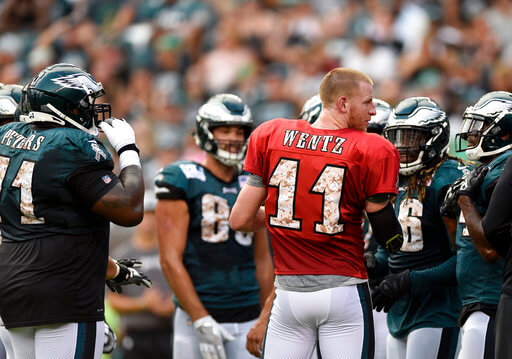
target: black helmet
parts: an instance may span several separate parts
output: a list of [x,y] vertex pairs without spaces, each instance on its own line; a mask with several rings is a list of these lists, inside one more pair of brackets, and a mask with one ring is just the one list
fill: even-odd
[[53,122],[64,126],[77,128],[93,135],[98,135],[97,124],[99,120],[98,114],[102,114],[102,120],[110,116],[111,109],[109,104],[95,104],[95,100],[105,94],[102,84],[94,79],[92,75],[72,64],[59,63],[45,68],[37,75],[23,88],[21,112],[21,120],[27,122]]
[[[401,156],[400,170],[400,174],[407,176],[411,175],[419,170],[430,166],[440,160],[448,150],[449,136],[450,127],[446,114],[435,101],[427,97],[411,97],[403,100],[396,105],[389,117],[387,126],[384,129],[384,135],[398,150]],[[410,160],[409,157],[415,157]],[[405,162],[402,159],[407,158]]]

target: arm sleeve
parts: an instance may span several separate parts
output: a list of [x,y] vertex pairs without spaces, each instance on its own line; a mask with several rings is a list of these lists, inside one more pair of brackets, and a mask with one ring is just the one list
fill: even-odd
[[482,220],[482,226],[486,237],[493,246],[502,257],[506,257],[512,239],[510,234],[510,230],[512,222],[512,202],[510,198],[512,191],[512,155],[507,161],[503,171],[493,191],[487,211]]
[[84,203],[89,208],[91,207],[117,184],[120,180],[110,169],[104,168],[87,170],[86,168],[81,168],[78,172],[72,175],[68,180],[69,187],[73,194],[79,198],[81,203]]
[[417,296],[433,290],[444,288],[448,286],[457,286],[456,271],[456,263],[457,259],[455,255],[444,262],[434,267],[421,270],[414,270],[410,272],[411,289],[411,293],[413,296]]

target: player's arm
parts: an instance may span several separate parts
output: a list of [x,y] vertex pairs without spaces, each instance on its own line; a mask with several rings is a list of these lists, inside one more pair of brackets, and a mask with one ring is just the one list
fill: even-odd
[[477,209],[471,197],[465,195],[461,195],[458,200],[459,205],[464,215],[467,228],[469,232],[471,240],[474,246],[486,262],[493,263],[501,259],[501,257],[493,248],[490,242],[486,238],[482,225],[482,218]]
[[253,355],[256,357],[261,357],[263,343],[271,310],[275,296],[275,287],[272,287],[272,290],[266,299],[256,323],[252,326],[247,335],[246,349]]
[[255,232],[254,243],[254,258],[256,269],[256,278],[257,278],[260,290],[260,306],[263,307],[266,299],[271,291],[272,291],[274,279],[274,269],[269,247],[269,243],[265,229]]
[[394,253],[400,250],[403,242],[403,234],[401,226],[397,218],[394,210],[389,199],[389,194],[377,194],[367,198],[365,202],[365,209],[367,213],[367,216],[372,227],[375,239],[388,253]]
[[186,246],[190,216],[188,205],[185,200],[177,199],[158,199],[155,211],[158,241],[160,256],[160,261],[163,273],[183,309],[187,312],[193,321],[208,315],[208,313],[201,302],[192,282],[191,278],[183,263],[183,257]]
[[265,227],[265,213],[263,205],[267,194],[265,186],[255,185],[249,180],[242,188],[232,209],[229,220],[229,224],[232,229],[236,231],[249,232],[257,232]]
[[124,226],[134,226],[142,222],[143,214],[144,184],[141,166],[137,148],[135,144],[135,135],[133,129],[126,121],[119,119],[109,119],[109,121],[101,121],[100,126],[111,144],[119,155],[120,181],[97,201],[91,208],[94,212],[108,219],[112,222]]

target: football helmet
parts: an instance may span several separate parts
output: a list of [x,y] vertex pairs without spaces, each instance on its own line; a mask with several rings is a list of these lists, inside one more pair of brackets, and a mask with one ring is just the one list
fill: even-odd
[[[512,93],[504,91],[494,91],[486,94],[479,99],[474,106],[467,107],[463,115],[463,123],[459,133],[456,134],[455,139],[456,151],[460,152],[464,151],[470,160],[478,160],[483,157],[495,155],[512,148]],[[468,141],[470,135],[472,139]],[[506,138],[502,138],[507,134]]]
[[374,133],[381,135],[388,121],[389,116],[392,111],[392,107],[386,102],[377,98],[373,98],[373,102],[376,109],[376,115],[372,116],[370,120],[367,128],[367,132]]
[[[367,132],[381,134],[387,122],[387,120],[393,108],[386,102],[380,99],[374,98],[373,100],[376,110],[376,115],[372,116],[368,126]],[[322,107],[321,99],[318,93],[307,100],[303,106],[299,116],[301,118],[312,124],[317,120],[321,111]]]
[[74,127],[96,136],[99,132],[97,125],[100,113],[103,120],[111,116],[111,108],[109,104],[95,104],[96,99],[105,94],[102,84],[94,79],[91,74],[72,64],[60,63],[45,68],[24,87],[22,93],[21,120],[27,122],[51,122],[68,127]]
[[17,116],[18,106],[20,102],[22,86],[15,84],[10,84],[6,85],[0,82],[0,126],[6,124],[6,123],[15,121]]
[[423,168],[427,168],[439,161],[445,154],[448,150],[449,138],[449,122],[445,113],[436,102],[427,97],[411,97],[401,101],[396,105],[388,119],[388,123],[384,129],[384,135],[398,150],[400,154],[400,175],[409,176]]
[[316,121],[321,111],[322,107],[321,99],[318,93],[308,99],[304,104],[299,116],[302,119],[312,124]]
[[[204,104],[199,109],[196,119],[196,132],[194,135],[197,145],[207,152],[213,154],[213,156],[226,166],[233,167],[237,166],[244,160],[247,148],[249,136],[253,128],[253,121],[250,109],[238,96],[231,94],[224,93],[213,96]],[[239,141],[221,141],[215,138],[213,134],[213,129],[220,126],[241,126],[245,132],[245,140],[241,142]],[[233,153],[230,149],[236,149]]]

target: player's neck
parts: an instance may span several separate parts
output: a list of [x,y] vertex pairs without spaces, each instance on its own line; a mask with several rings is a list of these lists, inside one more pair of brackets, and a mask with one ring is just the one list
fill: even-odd
[[229,167],[223,164],[210,154],[208,152],[202,164],[206,168],[216,177],[220,179],[225,182],[231,182],[236,173],[236,169],[233,167]]
[[334,130],[348,128],[348,123],[347,119],[343,116],[335,115],[329,111],[322,111],[317,121],[313,123],[312,127],[314,128],[323,129]]

